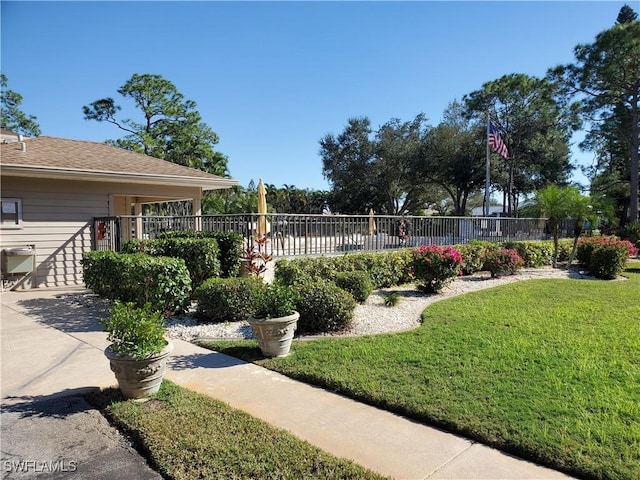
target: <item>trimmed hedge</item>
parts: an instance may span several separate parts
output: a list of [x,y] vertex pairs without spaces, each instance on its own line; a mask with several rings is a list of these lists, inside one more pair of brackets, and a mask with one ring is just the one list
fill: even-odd
[[336,274],[335,281],[336,285],[351,294],[358,303],[364,303],[373,291],[373,284],[368,274],[368,273],[360,271],[354,271],[352,272],[344,272]]
[[242,254],[243,238],[240,234],[233,232],[190,231],[168,231],[160,234],[157,238],[185,238],[216,239],[219,250],[219,259],[221,271],[220,276],[224,278],[229,278],[238,276],[240,271],[240,259]]
[[476,240],[472,240],[465,244],[460,244],[454,245],[454,248],[460,252],[463,261],[461,270],[464,275],[470,275],[485,270],[484,265],[484,259],[487,251],[499,248],[498,244],[486,241]]
[[159,238],[151,240],[131,240],[124,243],[122,247],[123,253],[143,252],[150,255],[173,257],[183,259],[190,273],[193,288],[197,288],[207,279],[213,277],[219,277],[221,273],[218,245],[216,239],[202,238]]
[[164,257],[157,257],[141,253],[126,254],[107,251],[91,251],[84,253],[81,262],[83,269],[84,282],[87,287],[100,296],[124,302],[132,302],[141,308],[148,302],[152,309],[160,311],[166,315],[186,310],[189,302],[189,294],[191,290],[191,279],[184,260],[178,258]]
[[193,297],[197,301],[196,318],[201,321],[216,323],[228,321],[232,322],[245,320],[254,313],[259,293],[265,286],[261,279],[257,277],[237,277],[235,278],[212,278],[207,280],[194,291]]
[[275,272],[275,278],[284,283],[292,283],[294,278],[306,276],[316,279],[334,280],[339,273],[360,271],[368,273],[374,288],[389,287],[413,282],[413,276],[411,272],[411,266],[412,258],[410,249],[381,253],[353,253],[332,257],[313,257],[299,258],[287,261],[280,260],[276,263]]
[[[552,263],[553,251],[553,241],[510,241],[502,243],[502,247],[508,249],[515,250],[523,261],[523,265],[522,266],[530,268],[538,268]],[[565,259],[567,260],[572,247],[570,247]],[[560,253],[557,258],[560,262]]]
[[595,248],[592,253],[588,269],[591,274],[597,278],[608,280],[613,280],[623,271],[629,256],[626,246],[619,244],[611,244],[609,245],[602,245]]
[[286,285],[292,285],[304,280],[313,278],[311,274],[306,272],[301,265],[301,262],[284,259],[280,259],[275,264],[274,277],[276,281]]
[[297,294],[296,309],[300,314],[297,330],[297,334],[312,334],[343,330],[350,326],[356,306],[356,302],[352,295],[339,287],[331,281],[323,279],[307,279],[295,284]]

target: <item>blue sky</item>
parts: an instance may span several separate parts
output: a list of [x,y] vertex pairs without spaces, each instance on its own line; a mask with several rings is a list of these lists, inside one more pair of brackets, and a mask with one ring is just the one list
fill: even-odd
[[[543,76],[549,67],[572,61],[575,44],[592,42],[596,34],[612,26],[623,2],[612,1],[458,2],[340,2],[212,2],[59,2],[1,1],[1,70],[9,78],[9,88],[23,95],[22,111],[37,116],[43,135],[98,141],[121,136],[120,130],[109,124],[83,120],[82,106],[111,95],[123,108],[123,114],[136,118],[136,112],[116,91],[135,73],[156,73],[173,82],[184,97],[194,100],[205,122],[221,137],[217,149],[229,157],[229,173],[243,185],[262,177],[266,183],[316,189],[329,189],[323,177],[318,141],[327,133],[339,134],[351,117],[369,116],[375,129],[395,117],[407,122],[423,111],[434,126],[450,102],[509,72]],[[575,153],[574,162],[589,163],[591,155]],[[584,177],[576,172],[575,180],[584,181]]]

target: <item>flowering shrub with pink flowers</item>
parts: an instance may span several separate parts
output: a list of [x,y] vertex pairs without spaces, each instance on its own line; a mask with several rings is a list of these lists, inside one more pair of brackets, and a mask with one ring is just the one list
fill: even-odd
[[495,250],[488,250],[485,255],[484,260],[484,269],[490,271],[491,277],[495,278],[507,274],[515,274],[518,270],[524,266],[524,261],[515,249],[502,248]]
[[437,245],[424,245],[417,248],[412,251],[412,267],[414,276],[418,284],[418,289],[428,293],[435,293],[440,291],[443,287],[457,276],[461,274],[461,270],[463,262],[462,256],[458,250],[449,246],[445,247],[441,247]]
[[620,240],[615,237],[588,237],[580,240],[577,247],[577,258],[580,264],[586,267],[593,276],[602,279],[614,279],[623,271],[629,257],[637,256],[638,250],[629,240]]

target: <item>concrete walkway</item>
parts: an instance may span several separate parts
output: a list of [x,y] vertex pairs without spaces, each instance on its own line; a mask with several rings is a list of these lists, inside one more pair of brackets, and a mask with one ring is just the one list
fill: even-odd
[[[79,289],[35,290],[1,293],[1,331],[2,459],[4,478],[24,478],[15,472],[18,459],[33,461],[38,468],[49,468],[45,463],[58,459],[74,462],[74,472],[62,472],[46,478],[120,478],[117,472],[126,473],[126,478],[159,478],[123,439],[88,404],[67,398],[90,389],[115,385],[115,379],[103,354],[108,341],[97,320],[86,308],[61,300],[58,296],[83,291]],[[288,378],[257,366],[174,339],[175,346],[166,378],[182,386],[211,396],[286,430],[335,455],[346,458],[382,474],[401,479],[553,479],[570,478],[563,474],[511,456],[485,446]],[[57,435],[63,422],[66,438],[72,430],[79,438],[75,445],[71,441],[61,442]],[[112,456],[115,460],[104,476],[95,474]],[[97,449],[101,454],[86,454]],[[83,427],[69,428],[70,424]]]

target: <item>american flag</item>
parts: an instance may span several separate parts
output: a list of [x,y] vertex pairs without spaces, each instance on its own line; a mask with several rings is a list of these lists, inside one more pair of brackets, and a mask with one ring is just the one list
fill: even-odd
[[506,159],[510,158],[509,157],[508,149],[501,138],[494,124],[490,120],[489,125],[489,135],[488,139],[489,145],[493,150]]

